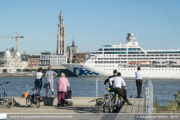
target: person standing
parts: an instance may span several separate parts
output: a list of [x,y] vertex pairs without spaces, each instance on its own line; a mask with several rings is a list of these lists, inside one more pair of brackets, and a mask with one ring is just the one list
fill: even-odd
[[54,91],[53,86],[54,82],[53,78],[58,75],[57,73],[51,70],[52,68],[53,67],[49,66],[47,72],[46,70],[45,78],[46,76],[46,81],[44,85],[44,88],[46,88],[46,97],[48,97],[48,89],[51,89],[52,95],[52,97],[54,97],[53,93]]
[[34,96],[38,90],[38,95],[40,95],[40,91],[42,86],[42,79],[43,75],[42,71],[42,67],[39,67],[35,75],[35,80],[34,85],[35,87],[34,92]]
[[[113,88],[110,84],[109,79],[117,76],[117,70],[114,70],[113,73],[113,75],[108,77],[109,78],[104,81],[104,85],[106,85],[109,81],[109,88],[113,89],[111,88]],[[112,92],[112,90],[108,91],[111,92]]]
[[[110,85],[113,86],[113,91],[124,99],[128,105],[133,105],[128,101],[127,97],[127,93],[126,84],[124,80],[121,76],[121,74],[122,73],[118,72],[116,77],[112,78],[110,78],[109,82],[110,80]],[[114,81],[113,85],[112,82],[112,81]]]
[[135,72],[136,79],[135,77],[136,81],[137,91],[138,96],[135,98],[142,98],[141,95],[142,83],[143,75],[141,71],[141,69],[139,66],[137,69],[137,72]]
[[61,73],[61,77],[59,79],[56,83],[57,87],[58,99],[58,106],[59,108],[62,101],[62,105],[64,108],[65,104],[65,92],[67,92],[67,87],[71,87],[70,86],[68,79],[66,78],[64,73]]

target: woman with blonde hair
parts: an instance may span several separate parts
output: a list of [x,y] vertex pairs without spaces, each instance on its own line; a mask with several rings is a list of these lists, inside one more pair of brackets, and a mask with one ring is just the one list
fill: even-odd
[[51,70],[52,68],[53,67],[49,66],[47,72],[46,70],[45,78],[46,76],[46,81],[44,85],[44,88],[46,88],[46,97],[48,97],[48,89],[51,89],[52,95],[52,97],[54,97],[53,92],[54,92],[53,87],[54,82],[53,78],[58,75],[57,73]]
[[58,100],[58,105],[60,108],[60,104],[62,101],[62,105],[64,108],[65,104],[65,92],[67,92],[67,87],[71,87],[70,86],[68,79],[66,78],[64,73],[61,73],[61,77],[59,79],[56,84],[57,86]]

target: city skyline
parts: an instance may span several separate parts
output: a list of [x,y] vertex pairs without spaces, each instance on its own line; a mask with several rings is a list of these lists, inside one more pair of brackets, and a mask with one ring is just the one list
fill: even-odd
[[[78,52],[90,51],[90,44],[94,44],[91,49],[95,51],[104,44],[117,44],[121,43],[125,45],[127,33],[134,33],[134,37],[138,32],[139,34],[136,40],[142,48],[146,49],[158,49],[158,47],[161,49],[170,48],[172,47],[177,49],[179,47],[178,42],[180,44],[178,34],[180,30],[180,18],[178,14],[180,10],[179,6],[180,2],[177,0],[170,1],[166,1],[162,0],[158,1],[153,0],[149,1],[138,0],[136,1],[129,0],[129,1],[116,1],[111,2],[105,1],[84,1],[80,0],[74,1],[63,1],[65,0],[51,2],[47,0],[41,1],[26,1],[18,0],[14,1],[10,0],[11,1],[0,1],[0,11],[1,15],[0,24],[1,27],[0,32],[0,36],[11,34],[7,36],[15,36],[15,34],[10,35],[13,33],[18,32],[18,36],[19,35],[26,37],[22,39],[18,39],[19,49],[20,53],[23,54],[24,50],[28,53],[33,54],[39,54],[44,51],[48,51],[56,53],[57,45],[57,26],[59,22],[59,14],[61,9],[63,12],[64,23],[66,26],[65,30],[66,42],[66,47],[71,44],[74,38],[75,42],[79,49]],[[0,51],[6,51],[7,41],[9,47],[15,47],[15,40],[9,39],[0,39]],[[83,46],[87,46],[84,51]]]

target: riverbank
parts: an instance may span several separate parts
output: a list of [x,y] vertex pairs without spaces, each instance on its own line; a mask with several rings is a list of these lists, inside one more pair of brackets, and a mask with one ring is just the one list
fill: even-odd
[[[35,71],[31,71],[33,72],[25,72],[11,73],[0,73],[0,77],[34,77],[35,75]],[[67,69],[59,69],[61,70],[54,69],[56,70],[52,70],[58,73],[58,78],[62,72],[65,73],[66,76],[69,77],[78,77],[76,75],[69,70]],[[43,73],[45,74],[45,70]]]

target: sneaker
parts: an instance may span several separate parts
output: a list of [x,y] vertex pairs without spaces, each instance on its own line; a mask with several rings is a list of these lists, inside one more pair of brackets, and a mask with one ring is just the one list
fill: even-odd
[[62,105],[62,107],[65,107],[65,105]]
[[54,97],[54,95],[51,96]]

